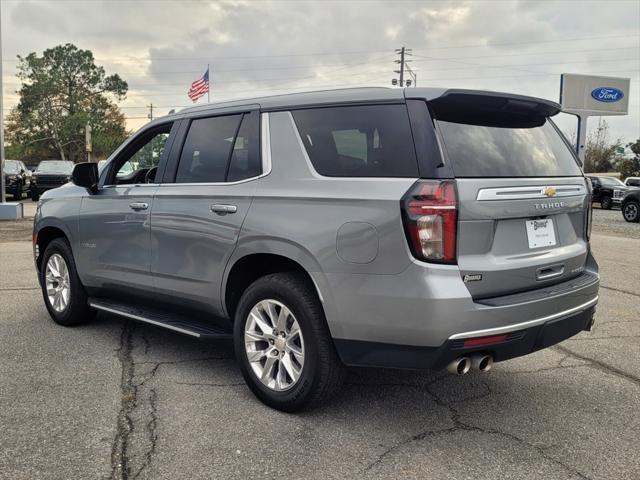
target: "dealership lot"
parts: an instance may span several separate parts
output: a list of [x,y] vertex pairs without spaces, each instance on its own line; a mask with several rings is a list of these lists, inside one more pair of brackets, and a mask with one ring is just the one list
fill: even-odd
[[294,416],[267,409],[250,394],[234,361],[230,342],[205,343],[100,313],[94,323],[69,330],[53,324],[44,307],[33,268],[28,221],[0,223],[0,429],[0,471],[5,478],[260,478],[577,478],[640,478],[640,414],[640,224],[624,224],[619,211],[595,211],[593,247],[601,268],[602,284],[595,332],[586,332],[560,345],[523,358],[495,365],[491,373],[456,377],[444,373],[371,370],[352,370],[340,397],[321,409]]

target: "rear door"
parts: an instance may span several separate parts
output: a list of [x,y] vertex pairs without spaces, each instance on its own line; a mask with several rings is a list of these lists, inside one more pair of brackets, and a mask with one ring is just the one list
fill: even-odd
[[459,98],[442,98],[431,105],[445,157],[456,179],[458,198],[458,264],[467,287],[475,299],[528,290],[567,280],[580,274],[584,269],[588,248],[586,233],[586,217],[589,206],[589,196],[584,177],[570,148],[548,116],[557,112],[548,103],[516,99],[468,95],[462,103]]
[[254,110],[215,116],[185,120],[187,127],[182,149],[178,149],[155,195],[151,214],[152,250],[151,268],[156,288],[165,301],[221,315],[220,286],[224,268],[235,247],[241,226],[250,206],[255,188],[255,181],[263,172],[259,149],[259,113]]

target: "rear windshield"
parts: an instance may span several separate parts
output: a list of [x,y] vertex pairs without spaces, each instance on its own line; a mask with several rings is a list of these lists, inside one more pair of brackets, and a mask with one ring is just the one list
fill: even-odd
[[316,171],[322,175],[336,177],[418,177],[418,168],[408,115],[405,105],[371,105],[367,106],[352,106],[294,110],[292,114],[307,152]]
[[503,126],[488,126],[480,124],[461,123],[438,120],[437,123],[443,139],[446,152],[456,177],[537,177],[580,176],[581,172],[569,148],[548,118],[541,123],[529,126],[523,124],[515,128]]

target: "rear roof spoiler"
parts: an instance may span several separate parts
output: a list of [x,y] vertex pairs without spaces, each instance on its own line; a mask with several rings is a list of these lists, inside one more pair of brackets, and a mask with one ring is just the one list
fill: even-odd
[[428,101],[436,119],[455,122],[510,127],[524,127],[542,124],[547,118],[558,114],[561,110],[561,106],[554,102],[538,98],[512,94],[482,91],[457,89],[446,90],[441,96]]

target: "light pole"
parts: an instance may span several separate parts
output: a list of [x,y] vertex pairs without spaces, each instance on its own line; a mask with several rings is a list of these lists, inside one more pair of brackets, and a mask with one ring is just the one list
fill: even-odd
[[2,22],[1,3],[0,6],[0,171],[1,175],[0,186],[0,199],[1,203],[5,203],[6,200],[5,195],[5,177],[4,175],[5,169],[4,134],[4,122],[3,99],[3,73],[2,50]]
[[3,99],[3,75],[2,52],[2,14],[1,7],[2,3],[0,1],[0,179],[0,221],[5,219],[12,220],[22,218],[23,214],[23,207],[21,202],[13,203],[7,203],[5,196],[5,161],[4,138],[4,122]]

